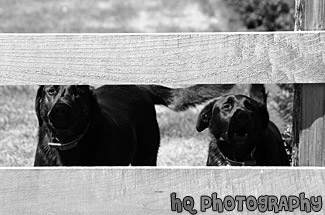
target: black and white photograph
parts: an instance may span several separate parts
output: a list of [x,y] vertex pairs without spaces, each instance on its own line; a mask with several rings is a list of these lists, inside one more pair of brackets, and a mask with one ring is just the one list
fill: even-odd
[[257,214],[265,212],[287,214],[322,213],[325,167],[325,60],[324,56],[325,42],[325,0],[178,0],[92,0],[0,0],[0,181],[0,199],[4,203],[0,208],[0,214],[210,214],[226,212],[248,214]]

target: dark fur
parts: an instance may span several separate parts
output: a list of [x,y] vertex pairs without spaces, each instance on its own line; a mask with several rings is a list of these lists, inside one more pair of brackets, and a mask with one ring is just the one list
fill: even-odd
[[211,138],[207,163],[208,166],[237,165],[278,166],[285,166],[289,165],[289,161],[285,151],[283,141],[280,132],[273,122],[269,121],[269,115],[266,106],[266,101],[267,97],[265,91],[264,85],[252,85],[250,88],[250,94],[251,98],[243,95],[233,95],[221,96],[205,106],[199,115],[197,123],[197,130],[200,132],[209,127]]
[[[125,85],[111,85],[103,86],[95,90],[88,86],[40,86],[36,96],[35,106],[39,124],[39,137],[34,166],[98,166],[102,165],[113,166],[132,165],[151,166],[156,165],[156,162],[160,139],[159,129],[154,105],[159,104],[167,106],[176,111],[181,111],[227,92],[231,89],[233,85],[196,85],[186,88],[173,89],[157,85],[141,85],[137,86]],[[58,138],[60,142],[68,142],[78,137],[82,138],[78,142],[76,147],[66,150],[62,150],[48,145]]]

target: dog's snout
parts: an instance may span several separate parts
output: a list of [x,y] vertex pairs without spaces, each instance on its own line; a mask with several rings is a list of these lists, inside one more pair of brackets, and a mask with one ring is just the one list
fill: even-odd
[[71,114],[71,110],[70,106],[67,105],[62,103],[58,103],[60,104],[56,104],[53,108],[50,113],[50,117],[53,118],[62,118],[67,117]]
[[248,116],[246,112],[242,110],[237,110],[235,114],[236,119],[239,121],[246,121],[248,118]]

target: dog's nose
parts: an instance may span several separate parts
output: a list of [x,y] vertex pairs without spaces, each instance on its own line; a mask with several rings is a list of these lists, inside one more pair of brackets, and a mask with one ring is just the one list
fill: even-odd
[[248,116],[246,112],[242,110],[237,110],[235,114],[236,119],[239,121],[246,121],[248,118]]
[[67,117],[71,114],[71,110],[70,106],[69,106],[65,104],[59,103],[60,104],[56,104],[53,108],[50,114],[50,117],[53,118],[63,118]]

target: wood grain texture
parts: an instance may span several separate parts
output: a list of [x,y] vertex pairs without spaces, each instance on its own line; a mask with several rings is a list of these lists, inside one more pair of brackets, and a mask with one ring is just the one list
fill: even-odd
[[324,20],[325,12],[325,7],[324,0],[315,0],[311,1],[307,0],[296,0],[295,3],[296,10],[295,11],[296,22],[295,23],[295,30],[297,31],[304,30],[302,31],[320,30],[324,30],[325,28],[325,18]]
[[[325,166],[325,82],[321,84],[296,84],[295,87],[294,110],[294,119],[293,123],[294,127],[294,134],[296,145],[299,149],[299,166]],[[296,17],[295,29],[296,31],[321,30],[325,29],[325,0],[315,0],[311,1],[307,0],[296,0]]]
[[302,100],[301,105],[300,125],[299,148],[299,166],[325,166],[325,104],[325,84],[309,84],[307,85],[302,85],[301,96]]
[[75,83],[98,84],[163,83],[167,84],[176,83],[318,83],[325,82],[324,63],[325,33],[321,32],[309,33],[277,33],[243,34],[198,33],[184,34],[94,34],[82,35],[78,34],[67,35],[59,34],[55,35],[47,34],[4,34],[0,35],[0,84],[68,84]]
[[[235,168],[231,169],[221,168],[189,169],[147,169],[143,168],[135,169],[128,168],[120,169],[105,168],[97,169],[79,169],[1,169],[0,174],[0,203],[0,214],[126,214],[178,214],[171,211],[170,194],[176,191],[177,197],[182,198],[188,195],[193,197],[195,201],[195,208],[199,210],[199,200],[201,195],[210,195],[216,191],[220,199],[228,195],[234,196],[239,195],[252,195],[256,198],[260,195],[274,195],[278,198],[282,195],[294,195],[298,196],[300,192],[305,192],[306,197],[325,195],[325,169],[314,170],[310,169],[283,169],[261,168]],[[251,213],[244,207],[244,211],[240,214],[261,214],[257,211]],[[305,214],[296,209],[293,213],[288,212],[280,214]],[[210,209],[203,214],[217,214]],[[184,210],[182,214],[190,214]],[[234,210],[231,214],[238,214]]]

